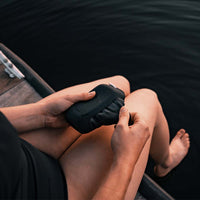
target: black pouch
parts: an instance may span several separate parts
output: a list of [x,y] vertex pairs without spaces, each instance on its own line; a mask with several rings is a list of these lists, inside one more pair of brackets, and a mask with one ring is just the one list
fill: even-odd
[[124,101],[125,95],[123,91],[119,89],[114,87],[111,85],[101,84],[96,87],[92,90],[90,91],[95,91],[96,93],[95,97],[92,99],[88,101],[84,101],[78,102],[73,105],[68,109],[65,112],[65,117],[67,121],[68,122],[77,130],[81,133],[87,133],[101,126],[102,125],[107,125],[116,124],[118,121],[120,108],[124,105]]

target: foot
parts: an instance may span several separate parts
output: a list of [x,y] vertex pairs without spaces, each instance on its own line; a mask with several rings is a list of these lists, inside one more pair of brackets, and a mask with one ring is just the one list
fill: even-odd
[[184,129],[180,129],[177,133],[176,135],[171,142],[171,143],[169,147],[169,155],[168,157],[163,164],[156,165],[154,169],[155,174],[160,177],[162,177],[166,175],[181,162],[186,155],[187,155],[189,147],[190,147],[190,142],[188,133],[186,133]]

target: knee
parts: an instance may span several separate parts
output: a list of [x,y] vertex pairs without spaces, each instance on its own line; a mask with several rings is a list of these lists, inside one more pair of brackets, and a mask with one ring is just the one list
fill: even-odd
[[158,99],[158,95],[157,94],[154,90],[146,88],[141,88],[143,89],[139,89],[142,93],[156,99]]
[[151,103],[158,105],[156,104],[160,104],[158,99],[158,95],[157,94],[154,90],[146,88],[141,88],[143,89],[139,89],[139,90],[142,94],[144,97],[144,98],[148,99]]
[[122,86],[121,87],[125,94],[125,96],[129,95],[131,90],[130,87],[130,82],[129,81],[125,76],[121,75],[117,75],[113,76],[113,77],[117,83],[118,83]]

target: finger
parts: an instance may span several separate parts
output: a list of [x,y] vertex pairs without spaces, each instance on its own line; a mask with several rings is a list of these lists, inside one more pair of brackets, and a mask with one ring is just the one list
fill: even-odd
[[120,110],[119,117],[118,126],[119,124],[128,126],[129,118],[129,114],[128,110],[124,105]]
[[78,94],[72,95],[70,98],[70,100],[69,97],[68,95],[67,100],[69,100],[72,102],[73,103],[75,103],[79,101],[86,101],[91,99],[94,98],[94,97],[96,93],[97,92],[94,91],[90,92],[86,92]]

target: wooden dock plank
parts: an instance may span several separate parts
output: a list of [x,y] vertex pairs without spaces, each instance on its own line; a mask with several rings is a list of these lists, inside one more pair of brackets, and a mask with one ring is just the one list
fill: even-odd
[[6,107],[20,105],[37,102],[38,100],[42,99],[42,98],[27,81],[23,80],[25,81],[23,81],[14,87],[8,90],[1,95],[0,96],[0,107]]
[[1,94],[7,91],[11,88],[12,88],[24,80],[21,79],[15,78],[10,78],[6,72],[4,70],[5,67],[4,66],[1,62],[0,64],[0,94]]

